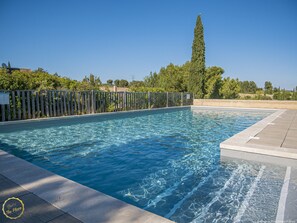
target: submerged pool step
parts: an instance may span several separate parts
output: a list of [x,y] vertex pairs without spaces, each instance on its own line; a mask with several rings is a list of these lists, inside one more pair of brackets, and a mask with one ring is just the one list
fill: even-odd
[[177,202],[169,212],[169,213],[165,215],[166,218],[170,218],[176,211],[178,209],[182,206],[185,201],[189,198],[200,188],[211,178],[213,177],[214,173],[215,173],[219,170],[217,169],[215,169],[207,176],[195,187],[185,196],[178,202]]
[[[218,220],[225,221],[223,220],[233,219],[237,216],[238,219],[245,213],[244,206],[248,205],[249,201],[258,185],[264,173],[265,167],[261,166],[256,170],[248,165],[239,165],[235,170],[234,168],[226,181],[218,183],[222,186],[207,191],[208,182],[190,195],[184,197],[183,202],[179,207],[179,209],[171,209],[175,211],[170,218],[171,219],[178,222],[187,222],[183,220],[186,219],[190,222],[213,221]],[[180,215],[184,212],[184,216]]]
[[245,197],[245,198],[240,207],[238,211],[236,216],[235,217],[233,222],[235,223],[239,223],[241,220],[241,219],[249,205],[249,202],[254,193],[255,190],[258,184],[262,177],[264,171],[266,167],[267,166],[262,166],[256,178],[250,188],[248,192]]

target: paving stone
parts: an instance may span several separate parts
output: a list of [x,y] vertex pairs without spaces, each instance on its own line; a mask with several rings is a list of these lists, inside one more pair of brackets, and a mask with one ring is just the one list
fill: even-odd
[[279,138],[274,138],[262,137],[264,138],[256,139],[251,139],[248,143],[248,144],[263,145],[269,146],[280,147],[283,141],[283,139]]
[[297,140],[286,137],[285,141],[283,142],[282,147],[288,148],[292,148],[297,149]]
[[48,221],[48,223],[82,223],[82,222],[68,214],[64,214],[52,220]]
[[20,197],[24,204],[25,208],[24,214],[21,219],[25,222],[47,222],[55,218],[64,214],[64,212],[56,208],[50,204],[46,202],[37,196],[31,193]]
[[287,133],[288,138],[289,137],[293,137],[296,138],[297,141],[297,129],[289,129]]
[[23,195],[30,193],[24,189],[17,184],[3,177],[3,180],[0,181],[0,202],[4,202],[7,199],[11,197],[19,197]]

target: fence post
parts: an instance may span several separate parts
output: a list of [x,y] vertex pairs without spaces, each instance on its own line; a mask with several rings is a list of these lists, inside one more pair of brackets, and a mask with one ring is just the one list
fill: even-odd
[[13,120],[16,120],[16,108],[15,97],[15,93],[16,92],[12,91],[12,97],[13,111]]
[[166,107],[168,107],[169,103],[169,97],[168,99],[169,93],[167,91],[166,98],[167,96],[166,103]]
[[23,115],[23,119],[26,119],[26,111],[25,96],[25,91],[22,91],[22,105]]
[[5,120],[6,113],[5,112],[5,106],[3,103],[1,106],[2,120],[3,123]]
[[35,98],[34,91],[30,92],[32,93],[31,98],[32,102],[31,100],[32,104],[32,118],[35,119],[35,101],[36,99]]
[[183,98],[183,92],[181,92],[181,106],[183,106],[183,100],[184,96]]
[[123,97],[124,105],[124,109],[126,112],[127,108],[127,92],[125,90]]
[[92,112],[94,115],[95,111],[95,103],[94,90],[91,91],[92,105]]
[[65,91],[63,91],[63,96],[64,110],[64,115],[69,115],[69,109],[67,113],[67,109],[66,102],[67,92]]
[[20,91],[17,91],[17,95],[18,99],[17,103],[18,113],[18,120],[21,120],[21,96]]
[[49,95],[48,91],[46,91],[45,96],[45,101],[46,109],[46,113],[47,117],[50,117],[49,106],[49,102],[50,104],[49,99]]
[[151,109],[150,96],[150,92],[148,92],[148,109]]
[[56,117],[56,104],[55,91],[52,91],[52,95],[53,101],[52,100],[53,104],[53,116]]
[[10,121],[11,119],[11,115],[10,102],[10,98],[9,100],[9,104],[7,106],[7,120]]
[[42,91],[41,93],[40,91],[40,99],[41,113],[42,118],[44,115],[44,92],[46,91]]

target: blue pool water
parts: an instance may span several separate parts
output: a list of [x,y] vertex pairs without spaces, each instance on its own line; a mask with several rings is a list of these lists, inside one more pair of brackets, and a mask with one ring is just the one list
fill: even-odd
[[163,110],[99,116],[17,125],[0,129],[0,148],[48,170],[142,208],[178,222],[252,222],[261,220],[274,221],[276,215],[279,196],[285,172],[285,167],[235,160],[220,162],[220,154],[219,143],[250,126],[270,114],[272,111],[242,110],[192,110],[188,108]]

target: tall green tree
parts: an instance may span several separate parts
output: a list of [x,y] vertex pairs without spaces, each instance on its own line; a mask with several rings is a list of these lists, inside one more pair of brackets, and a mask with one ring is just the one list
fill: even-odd
[[266,94],[272,94],[273,90],[273,87],[271,82],[270,81],[266,81],[264,85],[265,93]]
[[189,79],[188,88],[189,91],[194,93],[195,98],[203,98],[205,93],[204,85],[205,77],[205,48],[204,35],[204,31],[201,16],[199,15],[196,22],[196,26],[194,30],[194,38],[192,47],[191,68]]
[[240,87],[238,79],[232,79],[228,77],[223,79],[222,88],[220,89],[220,93],[223,97],[225,99],[234,99],[239,97]]
[[107,83],[108,85],[112,86],[113,82],[113,80],[109,79],[108,78]]

